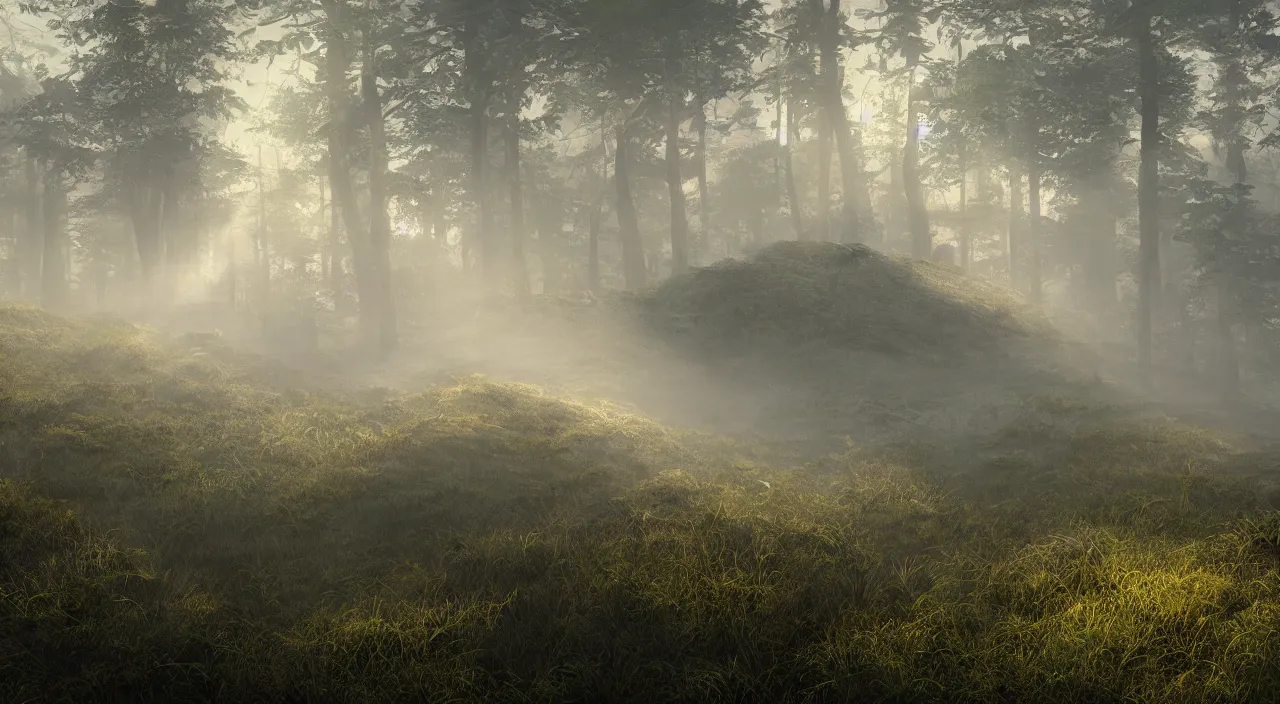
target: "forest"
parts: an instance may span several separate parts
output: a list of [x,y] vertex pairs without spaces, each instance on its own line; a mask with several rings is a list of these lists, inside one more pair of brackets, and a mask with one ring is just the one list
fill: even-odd
[[176,701],[282,702],[1262,702],[1280,689],[1280,13],[1270,0],[124,0],[0,1],[0,463],[0,702]]

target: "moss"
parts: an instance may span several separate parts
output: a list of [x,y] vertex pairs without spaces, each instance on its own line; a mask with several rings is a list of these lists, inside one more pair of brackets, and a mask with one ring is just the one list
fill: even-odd
[[1257,701],[1279,687],[1280,541],[1264,469],[1276,463],[1272,451],[1242,451],[1226,436],[1131,414],[1114,405],[1046,394],[1028,400],[961,444],[941,435],[916,437],[888,446],[854,445],[810,462],[780,463],[774,448],[669,428],[605,405],[564,401],[536,387],[469,376],[422,393],[281,393],[259,361],[229,352],[199,356],[189,342],[110,322],[62,319],[28,309],[0,307],[0,428],[0,699],[210,701]]
[[948,267],[888,258],[863,247],[821,243],[785,242],[773,245],[748,261],[730,260],[663,283],[637,297],[635,303],[658,329],[680,332],[722,354],[754,348],[767,341],[785,340],[788,345],[820,344],[950,364],[966,356],[988,356],[1011,340],[1054,336],[1046,320],[1017,297],[996,286],[968,279]]

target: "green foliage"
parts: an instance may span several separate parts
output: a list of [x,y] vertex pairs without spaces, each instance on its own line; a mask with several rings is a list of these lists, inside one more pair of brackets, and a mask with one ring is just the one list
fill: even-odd
[[1197,267],[1194,273],[1202,285],[1219,284],[1226,287],[1232,309],[1244,315],[1246,320],[1271,328],[1280,306],[1280,245],[1274,235],[1275,217],[1262,212],[1252,196],[1252,187],[1242,184],[1225,186],[1203,178],[1190,183],[1191,190],[1177,236],[1192,246],[1196,255]]

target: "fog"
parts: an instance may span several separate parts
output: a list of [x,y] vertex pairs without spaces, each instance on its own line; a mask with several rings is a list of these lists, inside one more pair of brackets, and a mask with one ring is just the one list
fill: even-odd
[[0,701],[1085,701],[1256,701],[1280,685],[1274,614],[1280,613],[1280,161],[1275,153],[1280,21],[1268,1],[990,0],[321,0],[49,0],[0,10],[0,399]]

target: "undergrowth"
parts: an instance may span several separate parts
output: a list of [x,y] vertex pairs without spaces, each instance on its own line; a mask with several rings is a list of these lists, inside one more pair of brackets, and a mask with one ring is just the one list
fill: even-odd
[[26,308],[0,309],[0,701],[540,701],[1263,702],[1280,687],[1280,521],[1274,488],[1250,471],[1275,464],[1270,453],[1243,453],[1224,435],[1165,422],[1133,420],[1114,407],[1046,397],[1028,403],[999,431],[960,445],[913,439],[886,447],[855,447],[811,461],[784,463],[767,447],[666,428],[616,408],[554,399],[537,388],[468,377],[417,395],[381,390],[325,394],[275,391],[269,373],[206,340],[174,340],[118,323],[64,319]]

